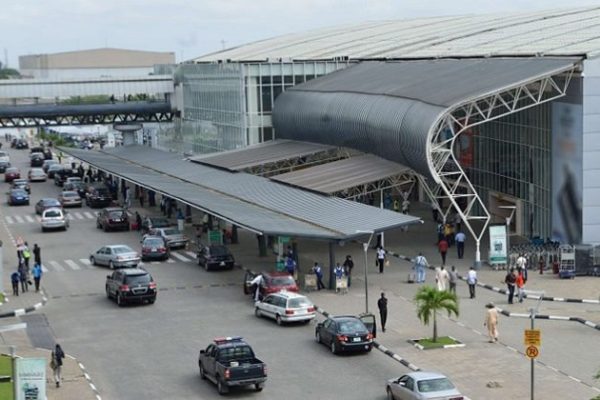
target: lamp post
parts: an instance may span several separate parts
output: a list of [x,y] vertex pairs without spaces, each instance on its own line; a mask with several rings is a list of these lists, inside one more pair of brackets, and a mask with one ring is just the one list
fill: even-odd
[[368,262],[367,255],[369,246],[372,239],[374,235],[374,231],[363,231],[357,230],[356,233],[368,234],[370,235],[368,241],[362,243],[363,247],[364,255],[364,270],[365,292],[365,313],[368,313],[368,277],[367,273],[368,267],[367,268]]

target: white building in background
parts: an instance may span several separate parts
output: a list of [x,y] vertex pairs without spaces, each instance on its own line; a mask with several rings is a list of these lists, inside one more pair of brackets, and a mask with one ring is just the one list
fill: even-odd
[[[275,138],[271,117],[276,98],[290,87],[363,61],[374,60],[398,61],[420,59],[503,57],[581,57],[582,68],[573,79],[566,97],[481,125],[469,133],[463,167],[496,222],[503,222],[506,212],[502,207],[515,205],[517,209],[511,228],[512,233],[528,236],[552,237],[573,243],[600,243],[600,23],[600,6],[515,14],[498,14],[440,17],[372,22],[291,34],[264,40],[201,56],[180,66],[174,76],[182,99],[181,118],[177,119],[175,129],[161,132],[159,147],[187,152],[200,153],[238,148]],[[564,155],[559,149],[568,136],[568,148],[576,150]]]
[[22,76],[31,78],[54,79],[95,78],[139,76],[149,75],[154,72],[154,65],[170,65],[175,64],[175,52],[160,52],[107,48],[73,51],[49,54],[38,54],[19,56],[19,70]]

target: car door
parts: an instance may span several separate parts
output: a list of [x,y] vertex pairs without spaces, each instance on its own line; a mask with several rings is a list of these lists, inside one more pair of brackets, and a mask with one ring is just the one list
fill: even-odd
[[207,375],[214,377],[215,375],[216,370],[215,365],[216,365],[215,358],[217,353],[217,349],[216,346],[211,344],[207,348],[205,352],[206,358],[207,363],[203,363],[203,366]]
[[[204,246],[198,254],[199,259],[199,263],[204,264],[207,260],[208,248]],[[166,246],[166,241],[165,243],[165,248]]]
[[273,297],[274,296],[270,295],[266,297],[260,302],[259,303],[259,307],[262,312],[262,314],[269,317],[270,318],[272,317],[271,312],[272,312],[271,308],[271,304],[273,300]]
[[398,381],[392,386],[392,390],[395,397],[402,400],[418,400],[417,394],[414,390],[415,383],[413,379],[407,375],[403,375],[405,376],[400,377]]
[[108,265],[108,260],[107,256],[109,253],[110,249],[106,247],[104,247],[97,251],[97,256],[96,260],[98,264],[104,265]]
[[332,335],[331,334],[332,325],[334,325],[332,320],[331,319],[327,319],[323,324],[321,331],[321,336],[322,342],[326,344],[330,344]]
[[117,295],[116,294],[116,289],[119,285],[118,280],[118,275],[119,275],[117,271],[116,271],[111,274],[107,284],[108,286],[108,290],[111,296]]

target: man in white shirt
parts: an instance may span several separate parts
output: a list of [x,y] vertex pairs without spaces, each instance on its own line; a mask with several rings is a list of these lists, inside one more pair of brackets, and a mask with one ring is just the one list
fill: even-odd
[[436,280],[438,291],[446,291],[448,286],[449,276],[448,272],[443,265],[439,268],[436,268]]
[[263,282],[263,278],[262,274],[258,274],[258,275],[254,277],[250,283],[251,287],[255,288],[254,300],[259,302],[260,298],[260,288]]
[[419,255],[415,258],[414,262],[414,266],[416,273],[416,283],[422,283],[425,281],[426,273],[425,269],[427,268],[428,264],[427,260],[426,259],[422,254],[423,253],[419,253]]
[[467,282],[469,286],[470,299],[474,299],[475,297],[475,289],[477,282],[477,274],[473,266],[472,266],[468,272],[467,278]]
[[379,267],[379,272],[382,273],[384,272],[384,268],[386,253],[386,251],[380,245],[377,250],[377,263]]

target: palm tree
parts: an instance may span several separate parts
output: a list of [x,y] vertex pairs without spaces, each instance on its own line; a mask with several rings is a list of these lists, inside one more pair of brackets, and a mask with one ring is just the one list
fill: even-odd
[[417,306],[417,314],[419,318],[425,325],[429,325],[430,320],[433,319],[433,342],[437,342],[437,326],[436,315],[438,311],[446,310],[449,316],[452,314],[459,315],[458,299],[455,294],[448,291],[440,291],[433,287],[429,286],[422,286],[417,292],[414,298]]

